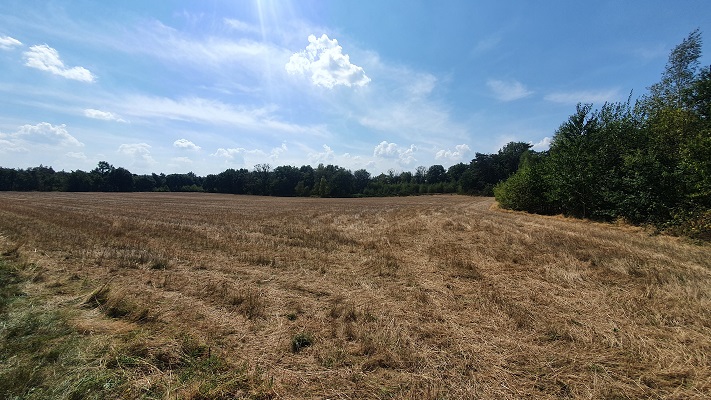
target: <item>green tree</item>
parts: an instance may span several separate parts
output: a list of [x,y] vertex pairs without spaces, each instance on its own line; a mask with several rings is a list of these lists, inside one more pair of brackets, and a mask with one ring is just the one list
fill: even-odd
[[497,201],[504,208],[533,213],[547,214],[555,212],[555,207],[548,197],[551,190],[548,178],[547,163],[549,159],[546,154],[540,154],[527,152],[522,155],[521,167],[512,176],[496,185],[493,190]]
[[447,176],[445,168],[441,165],[431,165],[427,170],[425,178],[426,183],[431,184],[436,184],[447,181]]
[[353,185],[353,189],[354,193],[358,193],[362,194],[369,183],[371,179],[371,175],[367,170],[363,169],[358,169],[353,174],[354,178]]
[[133,191],[134,182],[133,179],[133,175],[127,170],[121,167],[119,167],[110,171],[106,179],[106,184],[109,191],[122,192],[129,192]]
[[654,84],[649,88],[650,94],[644,98],[643,104],[647,111],[669,107],[683,109],[688,107],[693,84],[696,79],[696,72],[699,66],[699,61],[702,51],[702,40],[700,30],[696,29],[689,34],[684,40],[671,51],[660,82]]
[[80,170],[76,170],[71,172],[68,177],[67,184],[67,191],[74,192],[89,192],[95,190],[94,183],[91,174]]

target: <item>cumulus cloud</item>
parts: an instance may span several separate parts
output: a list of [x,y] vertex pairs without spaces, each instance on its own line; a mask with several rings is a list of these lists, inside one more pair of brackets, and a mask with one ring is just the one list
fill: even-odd
[[287,151],[288,151],[288,149],[285,143],[282,143],[280,147],[273,148],[271,151],[270,158],[273,160],[277,160],[281,154],[282,154]]
[[77,66],[69,68],[65,66],[59,56],[58,51],[45,44],[32,46],[24,54],[26,62],[26,66],[49,72],[56,75],[69,79],[85,82],[95,82],[95,76],[88,70],[83,67]]
[[548,101],[565,104],[569,104],[573,105],[579,103],[601,103],[618,101],[620,98],[620,93],[618,89],[605,89],[601,90],[588,90],[565,92],[556,92],[549,94],[544,97]]
[[186,139],[177,139],[173,144],[173,146],[178,148],[190,150],[194,150],[196,151],[201,149],[201,147]]
[[14,136],[32,142],[56,145],[56,144],[68,146],[83,146],[83,143],[79,142],[76,138],[69,134],[64,124],[55,126],[49,123],[43,122],[36,125],[24,125],[20,127],[18,131]]
[[398,155],[398,145],[395,143],[388,143],[387,141],[383,141],[375,147],[374,152],[374,156],[386,157],[390,157]]
[[532,144],[532,149],[536,151],[544,151],[549,149],[552,139],[551,137],[544,137],[542,140],[534,144],[531,141],[530,144]]
[[215,153],[209,155],[213,157],[224,158],[227,164],[237,164],[244,165],[246,164],[245,157],[248,156],[258,156],[259,160],[258,162],[262,162],[266,154],[261,150],[256,149],[252,150],[241,148],[218,148]]
[[218,157],[220,157],[232,160],[237,155],[243,154],[246,150],[242,148],[227,148],[229,149],[222,148],[218,148],[215,153],[211,154],[211,156]]
[[395,143],[388,143],[387,141],[383,141],[374,148],[373,155],[376,157],[397,159],[400,164],[406,166],[411,164],[417,161],[413,154],[417,151],[417,147],[414,144],[407,148],[400,147]]
[[335,154],[333,150],[328,145],[324,144],[322,147],[324,151],[323,152],[309,153],[308,158],[314,163],[328,163],[334,160]]
[[103,111],[95,109],[84,109],[84,115],[89,118],[109,121],[124,122],[128,122],[119,116],[111,112]]
[[501,101],[507,102],[525,98],[532,94],[533,92],[529,90],[521,83],[515,80],[507,81],[489,79],[486,84],[493,93],[494,97]]
[[9,152],[28,152],[30,147],[41,146],[49,146],[53,147],[62,146],[68,146],[81,147],[85,145],[67,132],[66,125],[53,125],[49,123],[43,122],[35,125],[24,125],[18,128],[16,132],[9,134],[0,133],[0,151]]
[[7,36],[0,36],[0,50],[9,50],[15,47],[20,46],[23,44],[18,40],[14,38]]
[[137,159],[144,161],[149,164],[153,164],[157,162],[152,158],[150,151],[151,147],[148,143],[136,143],[132,144],[121,144],[118,149],[118,152],[124,155]]
[[370,82],[370,78],[365,74],[363,68],[352,63],[348,55],[342,53],[342,48],[336,39],[331,39],[324,33],[319,39],[312,35],[308,37],[309,44],[306,49],[292,55],[289,61],[285,66],[287,73],[294,75],[310,75],[313,84],[331,89],[338,85],[349,86],[365,86]]
[[447,150],[441,150],[437,152],[435,158],[438,159],[447,159],[453,161],[461,161],[466,154],[470,152],[469,146],[465,144],[456,145],[454,150],[445,149]]

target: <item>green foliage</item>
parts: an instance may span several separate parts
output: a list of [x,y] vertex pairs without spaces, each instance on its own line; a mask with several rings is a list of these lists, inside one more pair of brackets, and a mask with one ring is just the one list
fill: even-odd
[[292,338],[291,344],[291,348],[292,352],[296,353],[302,350],[303,348],[311,346],[313,343],[313,339],[311,335],[303,332],[296,335]]
[[[578,105],[575,112],[555,133],[548,153],[522,164],[518,172],[494,189],[497,199],[503,207],[541,213],[562,213],[577,217],[607,220],[622,218],[635,223],[650,223],[662,228],[688,232],[696,237],[706,237],[708,214],[711,206],[711,68],[697,73],[701,46],[700,34],[697,29],[672,51],[661,81],[651,86],[650,91],[632,108],[629,103],[607,103],[594,112],[591,104]],[[493,162],[490,158],[477,154],[478,171],[485,174]]]
[[542,156],[527,152],[518,171],[508,179],[496,185],[493,190],[497,200],[502,207],[513,210],[544,214],[551,213],[553,209],[553,204],[547,197],[550,192],[550,184],[547,179],[545,162],[548,161]]

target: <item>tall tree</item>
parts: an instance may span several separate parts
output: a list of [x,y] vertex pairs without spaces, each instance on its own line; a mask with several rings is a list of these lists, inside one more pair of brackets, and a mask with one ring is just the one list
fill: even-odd
[[649,88],[650,92],[645,99],[647,107],[656,108],[661,108],[672,107],[681,109],[686,108],[689,104],[689,99],[691,88],[695,80],[701,54],[702,40],[700,30],[696,29],[689,34],[682,42],[674,48],[671,52],[660,82],[656,83]]

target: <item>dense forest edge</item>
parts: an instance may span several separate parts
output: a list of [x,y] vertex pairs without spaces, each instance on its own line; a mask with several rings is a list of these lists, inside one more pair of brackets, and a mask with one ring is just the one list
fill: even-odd
[[0,168],[0,191],[141,192],[158,191],[227,193],[271,196],[332,197],[402,196],[442,193],[494,196],[503,208],[549,215],[559,214],[602,221],[624,221],[639,225],[649,225],[668,232],[711,241],[711,67],[700,67],[702,39],[698,28],[672,50],[660,81],[654,84],[633,105],[630,98],[626,102],[608,103],[595,110],[592,104],[578,104],[575,112],[555,131],[549,150],[541,152],[532,151],[529,143],[511,142],[494,154],[476,153],[470,164],[458,163],[446,169],[441,165],[421,166],[413,172],[390,172],[374,176],[364,169],[353,171],[334,165],[272,167],[268,164],[257,164],[253,170],[231,169],[201,177],[193,173],[137,175],[102,160],[92,171],[58,171],[46,166],[23,169]]
[[665,230],[711,241],[711,67],[700,67],[702,40],[698,28],[672,50],[660,81],[648,88],[648,92],[632,105],[631,101],[605,104],[594,111],[592,104],[578,104],[575,113],[556,130],[548,151],[541,153],[525,152],[517,172],[494,188],[496,199],[503,208],[543,214],[557,214],[603,221],[623,220],[636,224],[652,225]]

